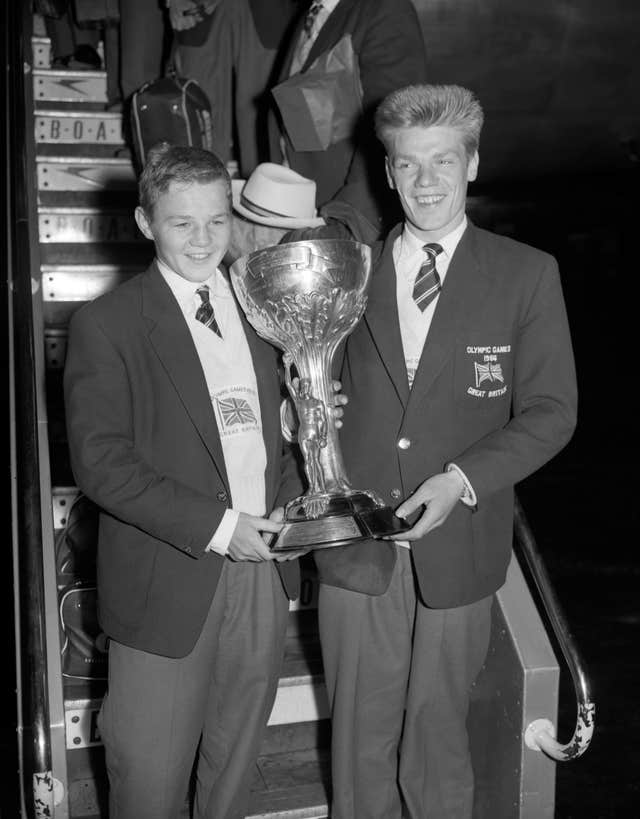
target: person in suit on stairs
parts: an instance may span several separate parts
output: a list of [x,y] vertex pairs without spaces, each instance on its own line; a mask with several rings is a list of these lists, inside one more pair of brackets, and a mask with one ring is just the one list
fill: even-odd
[[[363,235],[366,240],[378,238],[387,220],[397,217],[394,200],[378,181],[383,154],[373,132],[373,111],[385,95],[400,86],[427,81],[425,46],[417,13],[410,0],[313,0],[307,14],[300,18],[287,44],[283,46],[279,84],[295,77],[299,88],[305,89],[305,75],[311,77],[314,64],[349,40],[355,63],[352,70],[361,89],[358,105],[362,112],[348,132],[332,138],[326,148],[298,150],[290,139],[291,119],[299,120],[299,112],[294,108],[290,121],[274,103],[269,123],[270,161],[284,164],[317,183],[317,204],[322,216],[340,219],[349,227],[355,208],[359,229],[366,218],[368,226]],[[318,104],[324,118],[344,97],[344,90],[331,96],[332,80],[328,78],[327,93]],[[314,93],[319,79],[314,72],[310,87],[303,92],[306,97]],[[314,111],[314,117],[320,117],[320,111]]]
[[99,718],[110,782],[110,819],[176,819],[184,806],[194,759],[198,750],[194,815],[199,819],[240,819],[246,815],[254,764],[274,700],[283,656],[289,601],[298,595],[299,572],[296,560],[276,563],[264,540],[280,529],[281,505],[302,490],[296,464],[284,451],[279,422],[280,386],[275,350],[259,339],[246,322],[219,265],[228,246],[231,226],[231,184],[223,162],[205,150],[165,145],[152,151],[142,174],[136,220],[143,234],[155,242],[156,258],[147,271],[77,311],[71,321],[64,381],[69,444],[73,470],[80,489],[100,507],[98,558],[99,620],[109,639],[109,685]]
[[172,20],[174,27],[174,61],[179,72],[197,81],[211,104],[214,151],[225,162],[233,161],[237,163],[239,175],[246,179],[259,163],[268,157],[266,131],[267,99],[281,44],[298,10],[297,0],[211,0],[197,5],[189,0],[181,0],[188,13],[198,6],[203,9],[199,15],[187,14],[186,19],[196,23],[191,28]]
[[473,776],[465,724],[472,685],[484,662],[489,642],[493,593],[504,583],[512,543],[514,484],[538,469],[569,441],[576,422],[577,394],[572,348],[557,264],[547,253],[475,227],[465,215],[467,184],[477,177],[483,111],[471,91],[455,86],[418,85],[392,92],[376,110],[376,131],[386,150],[386,175],[402,206],[404,218],[374,250],[374,268],[366,313],[347,341],[340,379],[348,399],[343,420],[342,451],[352,484],[373,489],[412,526],[392,541],[371,541],[314,552],[319,578],[319,622],[326,681],[332,710],[332,819],[470,819],[473,807]]
[[51,68],[55,70],[62,69],[99,71],[103,65],[97,50],[100,39],[100,31],[96,28],[83,28],[76,22],[73,4],[58,17],[43,15],[44,25],[51,42]]

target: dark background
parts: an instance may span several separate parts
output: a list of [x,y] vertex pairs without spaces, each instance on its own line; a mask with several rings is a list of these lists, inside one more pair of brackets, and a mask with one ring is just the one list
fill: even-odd
[[[635,350],[637,252],[640,178],[640,2],[627,0],[414,0],[422,23],[432,82],[460,83],[475,91],[485,110],[478,182],[470,187],[472,215],[477,222],[553,253],[559,262],[577,361],[580,395],[578,428],[572,441],[558,457],[517,489],[571,628],[584,657],[597,708],[595,737],[584,758],[558,765],[556,819],[625,819],[640,816],[639,675],[640,602],[635,465],[639,357]],[[562,671],[559,739],[569,741],[575,721],[575,699],[564,667]]]
[[[638,505],[634,498],[633,465],[637,435],[635,428],[637,392],[634,388],[633,309],[632,283],[636,267],[634,237],[637,230],[634,203],[638,174],[635,168],[625,179],[611,180],[612,191],[600,177],[566,183],[565,205],[550,208],[531,226],[542,231],[536,244],[554,253],[559,259],[576,355],[580,394],[578,427],[574,438],[562,454],[519,487],[519,493],[569,623],[584,658],[597,708],[596,729],[591,747],[583,758],[558,766],[557,819],[620,819],[640,815],[640,751],[635,741],[640,725],[638,704],[640,613],[638,590],[640,567],[637,550]],[[575,717],[575,702],[565,668],[562,672],[560,738],[568,742]],[[553,229],[567,224],[566,211],[579,212],[586,206],[585,220],[555,234]]]

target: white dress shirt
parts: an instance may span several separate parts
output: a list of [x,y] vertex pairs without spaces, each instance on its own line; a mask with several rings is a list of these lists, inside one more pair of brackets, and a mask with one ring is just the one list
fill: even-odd
[[[404,229],[395,241],[393,249],[393,257],[396,274],[396,288],[399,320],[408,380],[411,388],[439,298],[439,294],[422,312],[415,302],[412,295],[416,277],[427,257],[423,248],[426,242],[415,235],[406,223]],[[443,287],[451,258],[467,226],[466,215],[462,223],[438,242],[444,250],[436,257],[435,264]]]
[[[158,260],[159,270],[172,291],[180,307],[192,336],[205,377],[220,437],[231,496],[231,508],[226,511],[207,548],[226,555],[240,512],[262,517],[266,514],[265,484],[266,452],[262,435],[262,426],[257,382],[250,351],[231,288],[223,274],[218,269],[206,282],[196,283],[186,280]],[[216,319],[222,334],[222,338],[194,317],[202,301],[195,291],[204,284],[208,285]]]

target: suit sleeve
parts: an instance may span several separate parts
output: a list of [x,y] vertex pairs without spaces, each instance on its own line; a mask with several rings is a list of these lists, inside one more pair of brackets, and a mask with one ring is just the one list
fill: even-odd
[[201,556],[223,517],[227,505],[159,472],[144,458],[136,447],[133,422],[133,396],[135,388],[124,360],[103,328],[96,322],[94,314],[85,308],[76,313],[71,322],[64,381],[68,437],[73,473],[80,489],[107,513],[195,557]]
[[363,91],[363,108],[364,114],[356,139],[357,145],[344,186],[334,198],[339,201],[345,202],[361,211],[372,223],[377,224],[378,210],[367,207],[368,191],[376,178],[385,191],[386,185],[383,167],[384,151],[374,132],[373,115],[377,106],[388,93],[407,85],[426,82],[427,74],[425,46],[419,19],[412,3],[407,0],[392,0],[392,2],[377,2],[363,5],[363,17],[369,16],[361,22],[367,28],[358,55],[361,82]]
[[484,497],[518,482],[539,468],[564,447],[575,430],[577,407],[577,387],[571,340],[558,269],[553,257],[545,257],[547,261],[521,317],[515,349],[511,419],[504,427],[487,435],[452,460],[463,470],[475,491],[480,506]]
[[358,57],[363,91],[363,109],[371,112],[388,93],[404,86],[427,81],[425,46],[419,19],[412,3],[408,0],[391,0],[391,2],[377,2],[364,6],[363,13],[371,16],[362,23],[368,26]]

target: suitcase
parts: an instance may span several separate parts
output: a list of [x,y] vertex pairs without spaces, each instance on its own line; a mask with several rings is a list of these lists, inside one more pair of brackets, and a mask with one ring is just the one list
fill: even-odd
[[108,655],[107,650],[108,639],[99,626],[97,612],[96,565],[99,509],[81,492],[75,499],[68,511],[65,525],[56,538],[55,553],[58,592],[62,674],[66,678],[77,680],[105,680],[107,676]]
[[190,146],[212,150],[213,142],[211,109],[207,96],[195,80],[184,78],[174,74],[146,84],[133,94],[131,105],[131,130],[134,152],[140,169],[144,166],[150,148],[161,142],[167,142],[173,145]]
[[97,590],[95,586],[77,582],[62,590],[59,602],[59,611],[61,638],[61,667],[63,676],[76,680],[106,680],[108,675],[108,639],[99,626],[97,612]]
[[99,520],[99,509],[86,495],[79,493],[73,501],[67,513],[65,525],[56,538],[55,549],[56,569],[58,589],[79,581],[96,584],[96,566]]

